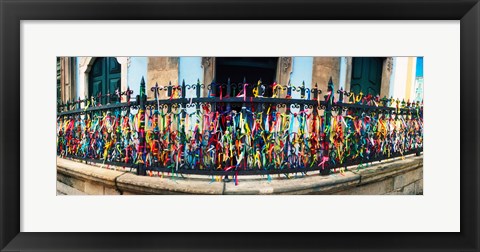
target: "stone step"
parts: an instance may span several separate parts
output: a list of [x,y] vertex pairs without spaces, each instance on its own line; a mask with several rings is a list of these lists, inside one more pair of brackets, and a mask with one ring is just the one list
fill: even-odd
[[69,186],[58,181],[56,183],[57,195],[87,195],[87,194],[81,191]]

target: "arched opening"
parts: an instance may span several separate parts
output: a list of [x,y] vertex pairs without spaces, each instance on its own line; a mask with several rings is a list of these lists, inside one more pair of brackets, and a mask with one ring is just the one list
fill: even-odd
[[[88,77],[88,95],[96,97],[100,94],[102,97],[99,103],[105,104],[110,103],[119,102],[118,96],[112,95],[121,90],[121,66],[115,57],[98,57],[93,60]],[[105,96],[110,93],[110,97]]]
[[382,70],[383,62],[385,58],[375,57],[354,57],[352,60],[352,71],[350,89],[353,92],[357,94],[361,92],[365,95],[371,95],[375,96],[380,94],[381,83],[382,77]]

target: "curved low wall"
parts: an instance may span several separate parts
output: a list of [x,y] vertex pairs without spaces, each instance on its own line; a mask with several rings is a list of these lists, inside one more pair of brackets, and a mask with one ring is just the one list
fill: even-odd
[[393,194],[423,194],[423,156],[410,156],[403,159],[399,158],[394,160],[378,162],[365,168],[352,167],[351,171],[347,171],[341,174],[337,173],[326,176],[321,176],[316,172],[310,172],[307,176],[303,176],[291,174],[289,179],[284,175],[273,175],[270,181],[260,176],[240,176],[238,185],[232,182],[214,182],[204,176],[188,175],[171,177],[145,176],[138,176],[122,168],[107,169],[57,157],[57,180],[60,182],[87,194],[101,195],[140,194],[267,194],[344,194],[357,195],[361,194],[368,195]]

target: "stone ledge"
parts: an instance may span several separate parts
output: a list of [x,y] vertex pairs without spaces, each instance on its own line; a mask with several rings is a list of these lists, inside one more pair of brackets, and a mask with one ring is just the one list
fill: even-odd
[[116,187],[115,179],[126,172],[124,171],[118,171],[100,168],[95,166],[89,165],[79,162],[65,159],[57,157],[57,172],[65,176],[76,178],[85,181],[93,182],[111,187]]
[[182,178],[164,178],[144,176],[140,176],[130,173],[125,173],[117,178],[117,189],[123,192],[126,191],[135,194],[222,194],[224,186],[222,182],[216,182],[210,183],[210,179],[202,179],[204,180],[197,179],[193,180]]
[[233,183],[226,183],[224,194],[306,194],[317,193],[315,194],[327,193],[344,189],[354,186],[360,181],[360,176],[351,172],[347,172],[343,175],[337,174],[326,176],[320,176],[317,171],[315,174],[311,173],[306,176],[300,176],[296,178],[292,178],[288,179],[284,178],[276,179],[272,179],[270,183],[264,179],[261,181],[239,177],[239,183],[237,186]]
[[371,183],[387,179],[400,174],[401,173],[405,173],[423,166],[423,156],[409,156],[404,159],[398,158],[394,160],[390,160],[379,162],[368,167],[360,169],[351,169],[352,172],[361,176],[361,179],[359,185]]
[[238,195],[253,194],[258,195],[275,194],[388,194],[394,190],[411,191],[423,193],[423,157],[410,156],[403,159],[399,158],[394,160],[384,161],[358,170],[354,167],[342,174],[334,174],[326,176],[321,176],[316,172],[310,172],[307,176],[300,175],[296,178],[294,174],[289,175],[294,178],[287,179],[284,175],[278,176],[274,174],[269,182],[265,176],[240,176],[238,186],[233,182],[211,182],[211,177],[195,175],[185,175],[173,178],[153,176],[138,176],[123,169],[116,171],[61,158],[57,158],[57,180],[64,182],[66,180],[72,184],[71,186],[90,194],[219,194]]
[[58,181],[57,180],[56,187],[57,191],[57,195],[86,195],[86,193],[79,190],[73,187],[71,187]]

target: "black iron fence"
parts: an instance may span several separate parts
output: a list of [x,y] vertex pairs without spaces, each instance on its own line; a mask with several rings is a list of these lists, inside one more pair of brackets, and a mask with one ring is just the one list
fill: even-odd
[[[331,80],[325,93],[315,87],[270,85],[241,83],[178,85],[161,87],[157,85],[151,89],[156,99],[146,100],[145,84],[142,78],[139,95],[132,101],[133,92],[129,89],[113,94],[102,95],[57,105],[57,154],[62,157],[74,158],[86,161],[133,168],[141,175],[180,174],[203,174],[215,176],[233,176],[234,180],[240,175],[304,173],[318,170],[322,174],[328,174],[334,171],[343,172],[348,166],[355,165],[363,166],[371,162],[423,152],[423,104],[390,98],[352,93],[341,90],[334,92]],[[209,95],[201,97],[206,88]],[[101,100],[107,100],[107,105],[100,104]],[[125,102],[110,103],[111,99]]]

